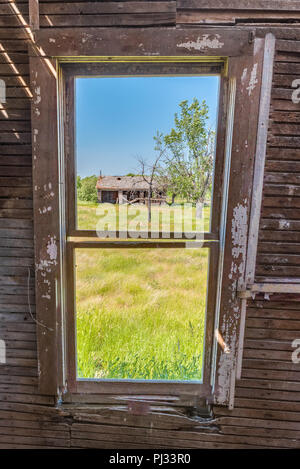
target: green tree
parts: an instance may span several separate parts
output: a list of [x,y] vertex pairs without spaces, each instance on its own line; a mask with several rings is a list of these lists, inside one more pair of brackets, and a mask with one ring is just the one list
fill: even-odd
[[205,100],[201,104],[195,97],[190,105],[186,99],[179,104],[180,108],[180,114],[175,113],[174,120],[174,125],[169,134],[164,135],[163,139],[166,149],[166,155],[164,159],[164,173],[169,182],[168,184],[169,190],[172,194],[172,200],[177,195],[187,201],[195,203],[197,208],[197,216],[201,215],[201,207],[207,195],[211,189],[214,153],[214,132],[208,128],[209,110]]
[[150,164],[142,157],[137,158],[139,166],[139,172],[141,175],[141,179],[146,183],[148,187],[147,196],[148,218],[148,223],[152,222],[151,221],[151,215],[152,197],[157,193],[164,190],[164,177],[162,174],[161,166],[160,165],[163,159],[165,151],[162,140],[162,133],[157,132],[156,136],[153,137],[155,142],[154,150],[156,151],[156,156],[153,162]]
[[82,201],[97,203],[97,191],[96,189],[97,177],[94,175],[83,178],[80,178],[80,176],[77,176],[77,195],[79,200]]

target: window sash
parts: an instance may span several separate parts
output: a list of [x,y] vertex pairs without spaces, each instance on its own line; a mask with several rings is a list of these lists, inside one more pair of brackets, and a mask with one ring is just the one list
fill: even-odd
[[[90,389],[94,392],[107,393],[111,382],[117,382],[118,387],[132,393],[140,392],[150,394],[154,392],[152,384],[154,384],[155,392],[159,392],[159,388],[171,391],[176,389],[178,393],[182,386],[189,393],[191,389],[199,396],[205,396],[211,399],[212,352],[217,286],[219,252],[220,214],[223,187],[222,174],[225,134],[224,117],[225,111],[224,106],[226,101],[221,94],[225,92],[225,83],[224,70],[226,60],[216,64],[200,63],[150,64],[137,63],[131,64],[116,64],[112,69],[112,64],[64,64],[63,69],[64,76],[65,104],[64,112],[65,120],[65,154],[67,215],[67,247],[66,251],[67,263],[67,321],[68,325],[67,338],[68,374],[68,384],[70,392],[79,392]],[[203,75],[209,73],[220,73],[220,87],[214,168],[210,223],[210,231],[201,233],[201,242],[190,240],[188,233],[182,233],[182,239],[176,239],[176,235],[172,232],[167,239],[164,232],[157,232],[154,237],[150,234],[148,238],[130,239],[123,239],[129,233],[116,231],[117,239],[110,238],[109,240],[98,238],[96,231],[78,229],[76,225],[77,208],[76,203],[76,178],[75,145],[75,76],[97,76],[100,72],[102,76],[124,75],[132,76],[132,69],[135,68],[135,77],[137,67],[140,67],[139,77],[143,74],[154,76],[158,74],[169,76],[171,71],[175,75]],[[181,248],[185,248],[194,242],[196,248],[209,248],[209,263],[207,275],[207,288],[203,367],[202,382],[182,381],[178,382],[170,381],[158,381],[146,380],[142,382],[135,380],[77,379],[76,374],[76,324],[74,249],[79,248],[96,248],[100,249],[121,248]]]
[[[214,324],[215,318],[216,292],[216,283],[214,281],[218,274],[219,242],[206,241],[201,248],[209,249],[207,280],[206,314],[205,323],[203,355],[203,372],[201,381],[147,380],[121,379],[99,379],[77,378],[76,365],[77,359],[76,334],[75,263],[75,251],[77,248],[92,249],[110,249],[123,248],[125,249],[148,248],[151,242],[139,241],[124,241],[110,242],[95,240],[89,241],[68,241],[66,251],[67,265],[66,276],[67,280],[66,284],[67,300],[67,321],[68,325],[67,336],[68,380],[68,385],[70,392],[80,392],[85,389],[90,389],[90,392],[108,393],[110,389],[109,383],[117,383],[120,387],[120,393],[122,389],[131,394],[138,392],[147,394],[160,393],[159,389],[169,389],[169,392],[177,391],[185,386],[189,387],[185,390],[188,394],[191,390],[200,396],[211,397],[211,366]],[[186,242],[154,242],[154,249],[169,249],[180,248],[184,249],[186,246]],[[147,383],[152,385],[148,388]],[[153,385],[157,385],[157,390]]]
[[[136,61],[132,63],[119,63],[63,64],[65,105],[64,115],[65,119],[65,130],[67,137],[65,141],[65,161],[67,186],[66,191],[67,215],[67,236],[78,237],[97,237],[96,230],[87,230],[77,229],[76,187],[75,129],[75,78],[85,76],[93,77],[102,76],[181,76],[187,75],[191,76],[220,75],[220,81],[218,117],[218,123],[216,131],[216,145],[213,181],[218,181],[218,185],[213,182],[213,190],[211,204],[210,229],[208,232],[199,233],[202,239],[219,239],[220,214],[222,197],[222,171],[224,155],[225,133],[224,117],[225,111],[225,103],[220,98],[225,92],[225,86],[226,58],[218,62],[196,63],[191,62],[159,63],[145,63]],[[162,232],[158,232],[157,236],[152,234],[148,238],[167,239]],[[124,239],[128,234],[116,230],[117,237]],[[183,239],[188,238],[188,234],[182,234]],[[170,234],[170,239],[174,238],[174,234]]]

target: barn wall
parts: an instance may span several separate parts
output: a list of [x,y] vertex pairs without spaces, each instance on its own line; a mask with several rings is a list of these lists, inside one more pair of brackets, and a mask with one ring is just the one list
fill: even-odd
[[[79,403],[70,403],[62,409],[56,408],[53,397],[39,395],[37,388],[38,375],[34,300],[33,255],[30,107],[29,74],[27,49],[28,35],[21,19],[28,21],[28,1],[10,2],[16,4],[22,16],[8,2],[1,0],[0,5],[0,78],[4,78],[7,85],[7,101],[0,112],[0,337],[7,343],[7,363],[0,366],[0,448],[43,447],[158,448],[221,448],[300,447],[300,366],[291,362],[292,340],[300,337],[300,297],[284,294],[267,299],[259,298],[249,301],[247,309],[245,340],[241,379],[237,382],[235,410],[214,407],[215,422],[208,427],[182,414],[182,409],[172,400],[167,401],[164,410],[153,408],[150,414],[143,416],[128,415],[126,404],[114,397],[106,399],[104,408],[100,410],[95,406],[100,400],[91,395],[89,408],[80,408]],[[261,33],[272,30],[278,38],[273,83],[271,112],[256,274],[257,281],[287,277],[291,282],[300,277],[300,105],[291,103],[292,81],[300,76],[300,1],[223,0],[187,1],[87,2],[40,0],[40,23],[42,28],[85,26],[161,26],[215,24],[236,24]]]

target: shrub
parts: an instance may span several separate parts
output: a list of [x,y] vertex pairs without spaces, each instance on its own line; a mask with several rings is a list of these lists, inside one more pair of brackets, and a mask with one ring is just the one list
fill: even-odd
[[94,175],[83,178],[80,178],[80,176],[77,177],[77,195],[79,200],[82,201],[97,203],[97,191],[96,189],[97,177]]

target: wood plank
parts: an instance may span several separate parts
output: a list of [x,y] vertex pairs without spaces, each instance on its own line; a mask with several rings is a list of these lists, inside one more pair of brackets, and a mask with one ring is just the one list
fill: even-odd
[[[109,49],[110,55],[141,56],[159,54],[163,56],[199,56],[204,55],[215,56],[237,56],[242,53],[251,54],[253,49],[253,44],[249,44],[249,31],[225,29],[221,31],[217,28],[205,28],[201,34],[193,29],[160,28],[158,35],[156,28],[117,28],[114,33],[114,42],[111,41],[111,28],[105,28],[78,28],[62,28],[53,43],[53,32],[50,28],[42,29],[36,32],[37,41],[49,57],[54,56],[58,53],[62,56],[95,55],[104,57]],[[140,45],[137,51],[136,44]]]
[[[300,206],[300,199],[297,197],[288,196],[286,193],[285,195],[277,197],[275,196],[269,196],[265,195],[263,201],[263,206],[266,207],[274,207],[279,208],[283,206],[290,208],[299,208]],[[300,240],[295,239],[296,242]]]
[[32,30],[33,31],[38,30],[40,25],[39,20],[39,1],[37,0],[29,0],[29,24]]
[[[235,425],[225,425],[220,427],[223,434],[239,435],[244,435],[261,436],[271,438],[280,438],[279,446],[282,447],[291,444],[291,447],[296,447],[298,440],[295,436],[295,431],[291,430],[269,429],[261,428],[257,428],[247,427]],[[291,443],[286,440],[288,439],[294,440]],[[270,446],[274,440],[269,441]]]
[[269,276],[273,275],[275,277],[291,277],[293,276],[299,278],[300,276],[300,266],[294,266],[266,265],[262,265],[258,264],[256,271],[256,275],[261,276]]
[[[244,417],[244,426],[254,426],[266,428],[276,428],[280,429],[296,430],[300,429],[299,414],[295,412],[277,411],[273,410],[253,409],[247,409],[237,408],[234,412],[234,416],[230,416],[233,414],[227,409],[223,408],[218,410],[218,415],[223,415],[224,417],[218,417],[218,424],[222,425],[229,424],[230,420],[232,424],[236,417]],[[228,419],[223,418],[227,415]],[[265,399],[264,401],[266,402],[269,400]]]
[[292,63],[280,63],[276,62],[274,66],[274,73],[281,74],[289,74],[294,75],[298,73],[299,73],[300,68],[300,64]]
[[296,173],[300,172],[300,155],[299,157],[299,161],[288,161],[274,160],[268,159],[266,163],[265,170],[267,174],[276,172],[285,174],[286,173]]
[[274,220],[266,219],[268,220],[263,219],[260,224],[260,228],[263,230],[273,230],[296,231],[300,231],[300,220],[290,220],[286,219],[282,220]]
[[[247,326],[245,333],[245,338],[258,339],[266,339],[271,340],[276,339],[289,340],[293,341],[295,338],[295,332],[287,330],[282,331],[275,329],[268,329],[248,328]],[[289,369],[287,361],[285,362],[282,368],[276,368],[280,365],[275,365],[275,363],[269,360],[261,366],[269,369]],[[249,362],[244,358],[243,365],[245,367],[249,367]],[[259,366],[256,361],[253,364],[252,368],[255,368],[255,366]],[[291,370],[297,370],[296,365],[295,368],[291,368]]]
[[[273,264],[290,265],[298,265],[300,260],[300,256],[295,254],[272,254],[274,255],[267,253],[269,254],[260,254],[258,261],[258,264],[263,265]],[[283,287],[287,290],[287,286]],[[289,286],[292,287],[293,285]]]
[[278,40],[277,45],[277,50],[280,51],[286,51],[291,52],[294,54],[299,53],[300,51],[300,45],[299,41],[282,40]]
[[[288,319],[286,320],[292,319],[297,320],[299,319],[299,315],[298,311],[294,310],[279,309],[265,308],[262,309],[248,308],[247,313],[247,318],[258,318],[281,319]],[[288,350],[292,351],[293,350],[290,342],[278,342],[280,341],[265,342],[252,340],[247,342],[247,347],[251,348],[251,344],[256,344],[257,348],[263,348],[281,350]]]
[[13,166],[6,165],[2,165],[1,158],[0,159],[0,177],[7,176],[12,177],[14,176],[19,178],[21,173],[24,177],[30,177],[29,182],[30,182],[32,171],[31,166],[23,166],[11,165]]
[[242,23],[243,19],[247,24],[250,17],[253,21],[257,20],[257,23],[264,20],[266,23],[273,22],[279,22],[283,20],[292,20],[299,21],[300,17],[300,11],[295,11],[283,12],[271,10],[267,12],[257,11],[253,11],[249,16],[249,12],[245,11],[226,11],[226,13],[222,10],[209,10],[209,14],[207,10],[178,10],[176,23],[185,25],[192,24],[194,25],[199,24],[209,24],[232,25],[238,23]]
[[243,369],[242,373],[242,377],[245,378],[264,379],[269,381],[270,380],[278,379],[281,380],[300,381],[300,373],[287,371],[269,370],[246,369]]
[[292,82],[297,79],[299,78],[297,77],[299,76],[295,75],[275,74],[273,78],[273,85],[276,87],[282,88],[283,87],[292,87]]
[[295,136],[299,136],[300,134],[300,126],[298,123],[292,124],[293,123],[286,124],[288,123],[281,123],[277,124],[273,123],[270,129],[271,134],[275,136],[278,135],[283,135],[290,136],[288,135]]
[[78,0],[71,3],[69,2],[61,3],[63,2],[40,2],[40,13],[44,15],[87,15],[112,14],[115,16],[119,14],[132,14],[134,15],[144,13],[142,14],[150,13],[148,14],[159,13],[176,13],[176,1],[145,1],[107,2],[106,1],[100,2],[90,2],[92,1],[79,2]]
[[274,3],[274,0],[230,0],[230,2],[227,0],[214,0],[213,2],[210,0],[201,0],[201,2],[198,0],[177,0],[177,9],[186,9],[190,10],[209,9],[207,10],[220,9],[225,11],[228,10],[250,10],[258,11],[256,10],[268,11],[268,10],[272,11],[276,10],[285,11],[300,11],[300,2],[297,0],[276,0]]
[[295,197],[299,197],[300,195],[300,187],[296,185],[290,184],[265,184],[264,189],[264,195],[280,196]]
[[267,208],[263,207],[261,213],[261,218],[264,219],[271,219],[292,220],[299,220],[300,218],[300,210],[298,209],[282,208],[277,207],[273,208]]
[[[128,14],[124,13],[120,14],[105,14],[99,15],[95,14],[87,15],[71,15],[71,21],[72,27],[80,27],[85,28],[90,27],[125,26],[144,26],[175,25],[176,17],[175,12],[152,12],[151,14],[143,13],[132,13]],[[65,14],[61,15],[48,15],[40,15],[40,26],[44,28],[61,27],[70,27],[70,16]]]
[[273,74],[273,67],[275,51],[275,36],[271,34],[267,34],[265,40],[263,65],[261,89],[259,109],[258,127],[256,143],[256,149],[254,166],[253,185],[248,236],[247,247],[247,252],[245,274],[245,283],[251,285],[254,281],[259,229],[259,222],[262,200],[264,176],[264,171],[266,154],[270,106]]
[[300,160],[299,149],[295,149],[285,148],[286,149],[270,147],[268,148],[267,149],[267,158],[270,159],[285,160],[289,160],[293,161],[296,160]]
[[237,397],[251,397],[259,399],[263,399],[284,400],[289,401],[291,400],[296,401],[300,401],[300,393],[298,392],[279,391],[262,389],[256,389],[250,388],[252,389],[237,388],[236,395],[237,393]]
[[282,253],[286,254],[291,253],[291,254],[300,253],[300,245],[299,243],[277,242],[278,243],[264,241],[266,242],[261,242],[259,243],[258,252],[263,253],[271,252],[272,253]]

